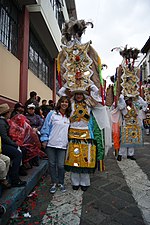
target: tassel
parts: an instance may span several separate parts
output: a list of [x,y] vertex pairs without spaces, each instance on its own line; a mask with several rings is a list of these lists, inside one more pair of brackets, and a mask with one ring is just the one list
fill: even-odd
[[102,172],[105,171],[105,167],[104,162],[103,160],[98,160],[97,163],[98,167],[98,171]]
[[102,168],[101,172],[104,171],[105,171],[105,169],[104,160],[101,160]]
[[98,171],[100,171],[100,161],[99,160],[97,161],[98,167]]
[[100,83],[101,93],[102,101],[102,105],[104,105],[104,83],[102,75],[102,71],[100,70],[102,70],[101,66],[102,68],[101,61],[101,60],[99,56],[98,57],[98,67],[99,75]]

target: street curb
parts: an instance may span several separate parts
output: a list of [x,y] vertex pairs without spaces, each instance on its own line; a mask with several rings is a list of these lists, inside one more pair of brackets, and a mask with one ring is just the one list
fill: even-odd
[[32,169],[28,170],[28,175],[24,178],[23,176],[22,180],[26,180],[27,181],[27,185],[24,187],[20,187],[12,188],[8,190],[4,190],[6,191],[3,193],[2,192],[2,196],[0,199],[0,203],[6,208],[6,212],[2,217],[0,220],[0,224],[2,225],[6,225],[12,214],[13,213],[17,210],[18,206],[19,208],[23,202],[28,195],[33,189],[41,178],[46,172],[48,168],[48,161],[46,160],[41,160],[40,163],[41,164],[37,167],[33,167]]

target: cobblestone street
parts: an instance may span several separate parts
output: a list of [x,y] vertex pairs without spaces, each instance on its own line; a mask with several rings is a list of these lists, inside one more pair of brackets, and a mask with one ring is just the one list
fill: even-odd
[[[128,159],[124,159],[120,162],[116,162],[113,150],[110,150],[105,160],[106,169],[105,172],[101,173],[97,171],[91,177],[91,186],[85,193],[80,190],[73,192],[70,181],[70,174],[66,172],[65,183],[67,191],[66,193],[61,193],[59,189],[57,191],[54,195],[49,193],[50,181],[49,175],[43,177],[42,181],[40,183],[31,194],[31,198],[30,196],[20,209],[19,214],[15,215],[17,217],[10,220],[8,224],[42,224],[40,225],[48,224],[55,225],[53,224],[62,225],[136,225],[146,225],[150,224],[150,179],[149,163],[150,157],[149,146],[149,137],[145,136],[145,144],[143,148],[136,150],[136,162]],[[29,212],[30,217],[23,218],[24,212]],[[36,198],[33,198],[35,194]]]

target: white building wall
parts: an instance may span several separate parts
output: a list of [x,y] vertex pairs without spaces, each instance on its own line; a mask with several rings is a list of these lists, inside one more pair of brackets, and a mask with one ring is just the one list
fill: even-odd
[[[36,5],[31,5],[27,6],[28,11],[31,12],[40,12],[42,15],[46,24],[48,29],[49,29],[51,35],[57,47],[58,51],[60,51],[61,39],[61,34],[57,19],[56,18],[54,14],[54,12],[51,4],[49,0],[37,0],[38,4]],[[63,5],[62,10],[64,17],[65,20],[69,20],[69,18],[66,6],[65,1],[63,2],[64,6]]]

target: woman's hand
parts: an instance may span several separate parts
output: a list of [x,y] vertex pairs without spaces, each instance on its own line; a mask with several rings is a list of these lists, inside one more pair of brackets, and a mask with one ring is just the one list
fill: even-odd
[[45,149],[47,145],[47,142],[42,142],[42,147]]

